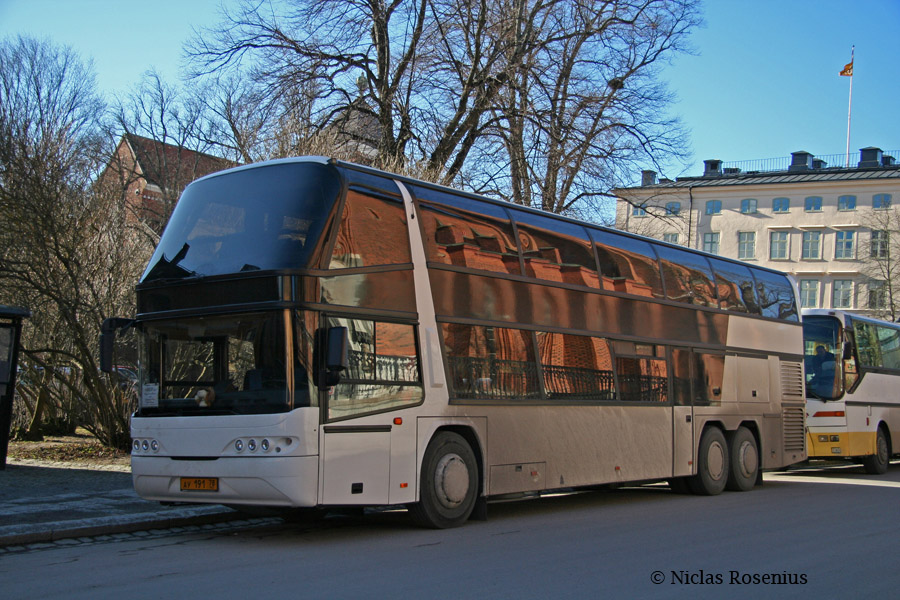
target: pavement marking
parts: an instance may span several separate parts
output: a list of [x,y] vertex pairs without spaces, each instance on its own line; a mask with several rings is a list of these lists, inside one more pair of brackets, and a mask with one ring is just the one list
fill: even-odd
[[871,480],[829,477],[820,476],[796,475],[777,473],[771,474],[765,474],[764,478],[776,481],[822,483],[876,487],[900,488],[900,482],[877,480]]

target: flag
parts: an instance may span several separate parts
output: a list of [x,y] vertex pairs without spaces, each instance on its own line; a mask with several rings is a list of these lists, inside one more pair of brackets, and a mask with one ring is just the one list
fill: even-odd
[[847,76],[852,77],[853,75],[853,60],[851,60],[851,62],[845,65],[843,69],[840,73],[840,76]]

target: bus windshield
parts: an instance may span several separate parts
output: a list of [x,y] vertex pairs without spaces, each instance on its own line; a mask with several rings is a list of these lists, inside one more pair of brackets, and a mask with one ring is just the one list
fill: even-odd
[[303,268],[310,261],[328,215],[340,193],[340,178],[333,166],[311,162],[284,162],[251,169],[239,169],[202,179],[189,185],[180,199],[142,278],[142,282],[167,279],[177,279],[270,269]]
[[838,361],[841,355],[841,324],[837,318],[826,316],[807,316],[803,320],[804,356],[807,396],[824,400],[839,399],[843,395],[841,372]]
[[163,416],[279,413],[300,406],[309,406],[315,397],[310,376],[312,336],[308,334],[301,318],[294,319],[295,329],[291,326],[289,310],[264,313],[210,317],[181,318],[177,320],[148,322],[143,325],[143,341],[141,349],[141,373],[140,416]]

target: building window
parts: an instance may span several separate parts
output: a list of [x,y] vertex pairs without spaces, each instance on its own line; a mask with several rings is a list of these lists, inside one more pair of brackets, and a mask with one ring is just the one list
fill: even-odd
[[803,280],[799,281],[800,299],[801,308],[815,308],[818,304],[818,298],[819,282],[816,280]]
[[674,244],[678,244],[678,240],[679,234],[677,233],[664,233],[663,236],[663,241],[669,243]]
[[873,230],[871,233],[870,258],[885,259],[889,257],[889,232],[886,230]]
[[722,202],[719,200],[711,200],[706,202],[705,209],[705,215],[715,215],[721,213],[722,206]]
[[832,308],[852,308],[852,297],[853,285],[851,280],[834,280],[833,285]]
[[884,281],[870,281],[867,286],[868,292],[867,307],[870,309],[883,309],[887,308],[887,303],[886,286],[884,285]]
[[743,199],[741,202],[741,213],[746,214],[751,214],[757,212],[757,199]]
[[806,212],[816,212],[822,210],[822,198],[817,196],[814,196],[805,198],[805,204],[804,204]]
[[803,233],[802,253],[801,257],[804,259],[816,259],[820,258],[820,248],[821,232],[815,231],[807,231]]
[[666,215],[678,215],[680,211],[680,202],[670,202],[665,205]]
[[854,231],[839,231],[836,233],[835,244],[835,259],[854,259]]
[[872,205],[874,209],[887,209],[891,208],[891,194],[877,194],[873,196]]
[[714,254],[718,254],[719,250],[719,233],[704,233],[703,238],[703,250],[710,253]]
[[738,258],[744,260],[755,258],[755,232],[738,232]]
[[846,195],[838,197],[838,211],[851,211],[856,209],[856,196],[850,195]]
[[784,231],[776,231],[770,233],[770,260],[784,260],[788,258],[788,232]]
[[642,206],[633,206],[632,209],[632,216],[637,217],[646,217],[647,214],[645,208]]
[[784,213],[789,212],[790,208],[790,199],[785,197],[781,197],[773,199],[773,212],[780,213]]

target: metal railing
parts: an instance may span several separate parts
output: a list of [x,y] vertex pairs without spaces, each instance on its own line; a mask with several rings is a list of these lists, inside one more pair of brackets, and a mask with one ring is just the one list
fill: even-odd
[[[785,157],[727,162],[722,162],[722,170],[724,174],[751,173],[755,172],[762,173],[788,171],[792,161],[792,156]],[[820,160],[824,162],[827,169],[846,168],[847,164],[847,156],[845,152],[838,154],[814,155],[814,160]],[[849,166],[853,168],[857,167],[861,154],[857,151],[849,154]],[[891,156],[900,162],[900,150],[886,150],[882,152],[883,156]],[[736,169],[736,172],[728,173],[732,169]]]

